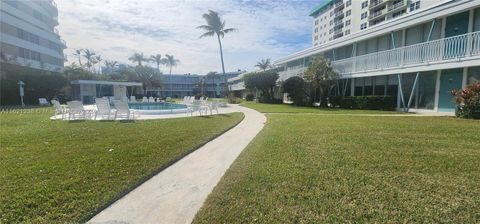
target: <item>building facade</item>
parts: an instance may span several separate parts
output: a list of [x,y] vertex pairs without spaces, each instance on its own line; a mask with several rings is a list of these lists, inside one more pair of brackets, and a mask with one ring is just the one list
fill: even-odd
[[[409,13],[394,19],[388,19],[388,12],[385,21],[368,27],[365,29],[304,50],[275,61],[275,65],[281,68],[280,79],[284,80],[295,75],[302,75],[313,57],[322,56],[329,59],[340,76],[333,94],[340,95],[362,96],[369,95],[391,95],[397,98],[397,109],[420,111],[453,112],[455,108],[450,91],[454,89],[460,89],[469,84],[480,80],[480,0],[442,0],[430,5],[413,13]],[[392,1],[385,6],[387,10]],[[427,2],[422,0],[419,4]]]
[[58,24],[58,12],[56,4],[53,0],[0,0],[0,50],[3,61],[14,63],[34,68],[55,71],[60,71],[63,67],[65,58],[63,51],[66,47],[66,43],[61,39],[56,27]]
[[426,9],[436,4],[442,0],[325,0],[311,11],[309,15],[313,17],[313,26],[312,45],[315,46],[321,45],[333,40],[356,33],[386,21],[392,20],[411,13],[417,12],[421,9]]
[[161,77],[163,87],[160,91],[160,96],[165,97],[182,98],[185,96],[200,95],[204,95],[211,98],[224,97],[225,80],[236,77],[244,71],[238,71],[236,72],[227,72],[225,75],[219,74],[214,78],[205,76],[190,74],[171,74],[173,75],[163,74]]

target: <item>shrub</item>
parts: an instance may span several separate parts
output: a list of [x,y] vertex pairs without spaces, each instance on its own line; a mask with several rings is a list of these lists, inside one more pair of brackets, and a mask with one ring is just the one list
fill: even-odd
[[301,106],[305,105],[305,82],[302,77],[297,76],[293,76],[284,81],[282,87],[284,93],[288,93],[289,95],[293,100],[295,105]]
[[390,96],[336,96],[334,97],[330,97],[330,102],[334,108],[335,107],[349,109],[361,109],[382,110],[395,110],[395,102],[394,97]]
[[455,90],[451,92],[454,97],[455,102],[457,105],[455,113],[457,117],[466,118],[480,119],[480,82],[472,84],[468,86],[463,90]]
[[227,100],[229,104],[237,104],[241,103],[241,98],[236,97],[233,93],[230,93]]
[[1,105],[19,105],[20,101],[18,81],[22,81],[25,83],[24,90],[24,100],[25,104],[36,105],[38,104],[38,98],[46,98],[50,100],[56,97],[67,84],[67,79],[58,72],[52,72],[9,64],[2,63],[0,75],[1,83],[0,89],[1,101],[0,99]]
[[250,93],[248,94],[247,94],[245,98],[247,102],[248,101],[253,101],[254,99],[254,94]]

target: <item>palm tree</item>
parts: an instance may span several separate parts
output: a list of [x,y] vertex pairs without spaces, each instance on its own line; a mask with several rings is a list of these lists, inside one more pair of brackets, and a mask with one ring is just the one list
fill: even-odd
[[271,65],[270,59],[260,59],[262,60],[255,65],[257,67],[258,67],[264,71],[272,66]]
[[175,59],[173,55],[166,54],[164,59],[161,61],[165,62],[163,63],[170,67],[169,69],[169,73],[171,76],[172,67],[176,67],[179,61],[180,60]]
[[79,57],[78,58],[78,61],[80,66],[83,67],[83,65],[81,61],[82,53],[84,50],[85,49],[76,49],[74,55],[75,56]]
[[222,68],[223,75],[225,80],[225,92],[227,96],[228,94],[228,88],[227,77],[225,74],[225,70],[224,63],[222,46],[221,42],[221,38],[224,38],[225,33],[231,33],[229,32],[237,31],[237,29],[233,28],[225,28],[225,21],[222,21],[222,20],[217,12],[210,10],[209,11],[209,12],[201,16],[206,20],[207,24],[208,25],[202,25],[197,27],[198,29],[202,29],[206,32],[199,37],[201,38],[211,36],[216,36],[218,40],[220,52]]
[[139,65],[137,66],[142,66],[142,62],[147,61],[147,59],[145,58],[143,53],[136,53],[130,57],[129,60],[133,62],[133,63],[137,63]]
[[161,73],[159,67],[160,69],[160,64],[162,64],[165,62],[161,59],[163,59],[161,55],[162,54],[158,54],[154,55],[151,55],[150,60],[151,61],[156,63],[158,72]]
[[170,82],[171,97],[172,95],[173,97],[173,93],[172,89],[173,85],[171,82],[171,75],[172,67],[176,67],[179,60],[175,59],[173,55],[166,54],[164,59],[163,60],[164,64],[165,64],[171,68],[169,68],[169,72],[170,78],[169,76]]
[[93,50],[85,49],[83,51],[83,56],[87,61],[85,66],[86,66],[88,71],[91,71],[92,66],[94,66],[97,62],[98,64],[97,58],[100,59]]

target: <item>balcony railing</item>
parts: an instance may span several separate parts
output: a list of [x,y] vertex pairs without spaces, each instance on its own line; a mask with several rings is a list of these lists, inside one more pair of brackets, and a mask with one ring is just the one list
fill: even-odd
[[339,7],[343,5],[344,5],[344,1],[342,0],[339,1],[335,3],[335,7]]
[[400,8],[404,6],[406,6],[405,1],[400,1],[402,2],[399,2],[393,5],[388,6],[388,10],[389,12],[396,9]]
[[383,15],[385,11],[385,9],[382,10],[381,10],[374,12],[375,13],[369,15],[369,20],[376,18]]
[[387,2],[389,0],[378,0],[374,1],[371,1],[369,7],[369,9],[372,9],[376,7],[381,5],[382,4]]
[[405,66],[426,64],[434,62],[439,62],[453,59],[470,58],[468,57],[480,56],[480,31],[462,35],[446,38],[393,49],[336,61],[332,62],[333,67],[341,74],[349,74],[359,72],[381,70],[391,68],[400,68]]

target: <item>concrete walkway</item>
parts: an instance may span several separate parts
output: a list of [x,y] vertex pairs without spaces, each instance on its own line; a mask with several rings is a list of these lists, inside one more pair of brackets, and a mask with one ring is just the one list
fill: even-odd
[[88,223],[140,223],[144,224],[155,223],[190,223],[210,193],[233,162],[242,151],[259,132],[263,128],[266,118],[263,114],[251,109],[231,104],[232,109],[245,113],[245,119],[235,127],[187,156],[150,179],[131,192],[91,219]]

